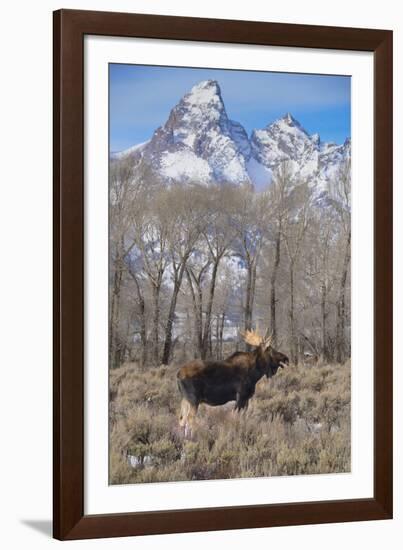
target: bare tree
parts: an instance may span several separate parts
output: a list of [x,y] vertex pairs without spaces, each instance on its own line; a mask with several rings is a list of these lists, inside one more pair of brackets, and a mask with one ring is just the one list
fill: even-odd
[[159,333],[161,312],[160,307],[160,295],[164,277],[169,261],[169,240],[171,224],[169,214],[165,208],[163,193],[159,193],[142,202],[141,209],[137,208],[132,220],[132,244],[135,245],[141,256],[142,268],[147,278],[151,291],[153,308],[151,338],[152,342],[151,357],[156,366],[159,362]]
[[277,305],[276,290],[277,280],[281,258],[281,243],[284,219],[287,215],[289,193],[291,189],[291,169],[289,161],[283,161],[273,175],[272,183],[268,193],[269,194],[270,208],[272,214],[270,218],[270,223],[272,227],[273,241],[273,255],[272,268],[270,280],[270,326],[272,331],[273,345],[277,345],[277,326],[276,309]]
[[344,250],[341,269],[339,292],[337,302],[337,324],[336,335],[337,357],[337,362],[343,362],[346,357],[346,337],[345,333],[346,315],[346,289],[350,263],[351,249],[351,162],[349,158],[341,166],[334,180],[329,187],[332,203],[339,217],[342,231],[341,237]]
[[178,296],[188,261],[205,226],[205,219],[200,208],[199,195],[196,189],[190,196],[186,189],[179,188],[170,190],[166,197],[166,207],[171,216],[171,227],[169,239],[169,251],[171,271],[171,275],[173,286],[169,308],[165,332],[165,341],[163,350],[162,361],[163,364],[168,364],[171,353],[172,343],[172,332]]
[[123,341],[119,333],[121,297],[121,290],[125,266],[125,261],[134,245],[127,240],[131,224],[132,213],[131,208],[136,202],[141,192],[141,180],[138,175],[136,166],[130,159],[123,159],[118,162],[112,162],[110,173],[110,260],[111,268],[110,275],[112,282],[109,299],[110,305],[109,336],[109,360],[112,367],[120,366]]
[[[230,185],[210,186],[192,184],[167,186],[164,182],[151,180],[151,175],[143,161],[135,164],[134,159],[121,159],[111,164],[110,195],[110,363],[112,368],[133,357],[144,366],[164,364],[185,354],[196,357],[224,357],[223,341],[237,327],[252,328],[257,319],[270,325],[277,345],[288,343],[288,352],[294,362],[306,350],[330,360],[344,361],[349,352],[349,324],[350,222],[350,165],[346,163],[329,186],[325,199],[313,200],[310,184],[296,180],[288,163],[283,163],[274,174],[270,187],[265,192],[255,192],[251,187]],[[182,345],[175,347],[176,339]]]
[[208,276],[212,261],[211,257],[199,249],[188,264],[186,268],[186,275],[189,289],[191,294],[194,317],[194,331],[196,343],[195,347],[201,357],[203,348],[203,289]]
[[203,234],[207,247],[211,261],[211,273],[205,313],[205,318],[202,339],[201,356],[203,360],[206,356],[210,346],[211,332],[212,313],[218,270],[222,259],[229,249],[234,239],[234,233],[231,221],[234,191],[231,187],[223,185],[223,186],[209,191],[208,211],[206,214],[206,225]]
[[234,255],[240,258],[245,267],[246,273],[246,286],[244,300],[244,326],[245,330],[250,330],[252,326],[257,277],[257,269],[263,242],[266,234],[267,220],[270,216],[269,207],[269,199],[267,194],[257,195],[251,188],[245,187],[239,191],[237,198],[236,210],[233,217],[233,223],[236,233],[236,238],[234,244]]
[[126,261],[126,267],[127,271],[134,283],[136,299],[138,306],[138,313],[137,317],[139,322],[140,327],[139,331],[141,347],[141,357],[140,362],[141,366],[145,366],[147,363],[147,355],[148,351],[147,346],[147,336],[146,313],[146,301],[143,288],[142,274],[141,270],[137,269],[132,258],[129,256]]
[[289,262],[289,291],[290,295],[289,302],[289,337],[291,357],[294,363],[298,361],[297,333],[296,329],[295,306],[295,298],[296,294],[295,283],[295,269],[301,252],[303,240],[305,236],[309,223],[309,218],[311,202],[311,192],[307,183],[302,183],[294,188],[292,200],[293,201],[292,208],[288,211],[288,215],[283,227],[282,231]]

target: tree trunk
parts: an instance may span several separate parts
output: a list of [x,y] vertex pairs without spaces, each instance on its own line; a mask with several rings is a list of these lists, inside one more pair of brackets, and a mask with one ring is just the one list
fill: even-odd
[[290,347],[292,362],[296,364],[298,360],[296,346],[295,324],[294,303],[294,265],[292,261],[290,264],[290,308],[289,312],[290,322]]
[[115,262],[115,269],[113,283],[111,302],[110,322],[109,329],[109,360],[111,368],[116,368],[120,366],[119,351],[120,346],[117,332],[119,319],[120,301],[120,293],[122,278],[122,270],[120,258],[119,256]]
[[165,340],[162,359],[162,363],[166,366],[169,362],[171,353],[172,345],[172,334],[174,318],[175,313],[176,309],[177,298],[180,290],[181,281],[176,281],[174,285],[173,293],[171,299],[168,316],[166,329],[165,336]]
[[163,364],[167,364],[169,363],[172,347],[172,333],[174,317],[176,309],[177,300],[178,296],[182,283],[183,277],[185,270],[189,254],[186,254],[181,261],[180,267],[176,269],[175,276],[175,280],[173,292],[171,299],[166,329],[164,347],[162,361]]
[[141,352],[141,366],[144,367],[147,362],[147,336],[146,327],[145,306],[145,302],[143,296],[139,302],[140,316],[140,330]]
[[129,344],[131,325],[131,321],[129,315],[126,322],[126,330],[125,339],[123,343],[122,344],[120,361],[122,362],[126,360],[131,360],[132,349],[132,345],[131,341],[129,346]]
[[253,262],[248,262],[247,281],[246,293],[245,302],[245,312],[244,327],[245,331],[252,329],[252,317],[253,297],[252,299],[253,293]]
[[275,255],[273,269],[270,282],[271,286],[270,295],[270,326],[272,333],[274,347],[277,343],[277,334],[276,311],[276,285],[277,277],[280,261],[281,250],[280,246],[281,232],[280,228],[276,236],[275,249]]
[[218,313],[215,319],[215,358],[217,359],[221,358],[219,356],[219,347],[220,325],[220,316]]
[[223,337],[225,322],[225,312],[223,312],[221,316],[220,322],[219,337],[219,359],[222,360],[223,358]]
[[197,294],[192,281],[192,276],[188,270],[186,270],[186,274],[189,286],[191,292],[193,309],[194,313],[194,335],[195,339],[194,346],[194,356],[195,358],[201,354],[202,346],[202,291],[201,287],[193,277],[193,279],[197,288]]
[[210,283],[209,298],[206,311],[206,315],[203,333],[201,354],[201,358],[205,360],[209,346],[211,326],[212,307],[213,305],[217,275],[220,258],[218,258],[213,265],[212,277]]
[[345,358],[345,307],[346,289],[346,285],[351,253],[350,249],[351,237],[351,230],[350,230],[347,237],[345,253],[343,264],[339,295],[337,307],[337,360],[339,363],[344,362]]
[[321,289],[321,304],[322,336],[322,355],[325,360],[329,359],[328,358],[327,341],[327,307],[326,309],[327,303],[327,286],[325,282],[322,282]]
[[252,264],[252,274],[251,286],[250,303],[249,307],[250,315],[250,321],[252,325],[254,308],[255,296],[256,287],[257,265],[257,259],[255,259]]
[[203,342],[203,298],[202,285],[198,281],[197,292],[198,300],[196,308],[196,319],[195,323],[196,323],[197,334],[198,352],[198,356],[200,357],[202,356]]
[[152,359],[155,366],[157,366],[159,362],[159,328],[160,310],[160,306],[159,299],[160,289],[159,285],[153,285],[152,290],[154,311],[153,312],[152,335]]
[[137,293],[137,300],[139,309],[140,319],[140,330],[141,352],[141,366],[144,367],[147,362],[147,338],[146,315],[145,300],[138,280],[135,272],[128,265],[128,272],[132,278],[135,284]]

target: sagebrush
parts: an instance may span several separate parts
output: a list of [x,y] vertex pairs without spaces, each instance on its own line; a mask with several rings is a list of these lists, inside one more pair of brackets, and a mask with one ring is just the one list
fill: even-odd
[[191,438],[185,438],[178,424],[180,397],[176,382],[177,365],[141,369],[137,363],[128,363],[110,372],[110,484],[118,484],[291,475],[350,472],[350,361],[343,364],[329,364],[325,363],[290,365],[270,380],[260,380],[246,413],[233,413],[233,403],[217,407],[200,406],[196,426]]

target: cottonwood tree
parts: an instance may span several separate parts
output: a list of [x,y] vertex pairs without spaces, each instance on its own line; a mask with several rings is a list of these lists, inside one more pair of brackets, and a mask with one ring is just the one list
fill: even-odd
[[162,364],[168,364],[171,355],[173,326],[177,303],[178,296],[189,259],[194,250],[199,239],[206,226],[206,220],[203,209],[201,206],[201,196],[196,187],[190,195],[186,188],[173,188],[165,195],[165,206],[170,215],[171,220],[168,250],[170,261],[171,278],[173,287],[169,307],[165,331],[165,340],[163,349]]
[[112,162],[110,169],[110,207],[109,211],[110,227],[110,277],[112,281],[109,298],[110,306],[109,335],[109,359],[112,367],[119,366],[121,358],[123,343],[121,331],[119,327],[121,319],[121,289],[128,256],[133,248],[134,243],[129,236],[132,224],[133,208],[141,202],[142,188],[142,179],[137,165],[133,164],[132,159],[123,159],[118,162]]
[[231,222],[234,205],[234,187],[223,185],[209,190],[205,223],[206,223],[203,235],[210,259],[211,272],[204,318],[204,324],[202,336],[201,356],[204,360],[207,354],[211,335],[212,311],[219,266],[223,258],[228,252],[233,242],[235,234],[233,226]]
[[294,361],[298,360],[299,351],[309,350],[330,360],[344,360],[348,353],[350,239],[349,165],[345,166],[330,185],[325,202],[313,201],[308,183],[296,181],[287,162],[278,168],[268,189],[259,193],[247,186],[170,185],[153,179],[145,163],[121,158],[111,163],[110,199],[110,358],[112,368],[131,358],[144,365],[167,363],[181,354],[194,357],[225,356],[222,342],[241,328],[250,328],[258,322],[270,326],[277,345],[281,345]]
[[304,259],[304,263],[300,268],[300,274],[303,279],[304,289],[302,293],[303,323],[304,329],[299,328],[299,333],[308,347],[310,352],[317,356],[321,356],[326,360],[330,360],[332,352],[331,348],[332,336],[331,316],[334,305],[334,292],[336,272],[334,268],[334,259],[337,254],[336,246],[337,242],[337,225],[331,211],[327,208],[313,208],[310,220],[310,226],[305,239],[304,248],[301,255]]
[[337,301],[337,329],[336,333],[337,361],[340,362],[344,361],[346,357],[346,337],[345,333],[346,319],[346,296],[351,254],[351,162],[348,158],[340,167],[334,179],[329,186],[329,192],[333,206],[340,220],[342,248],[344,248],[341,269],[339,291]]
[[160,296],[165,273],[170,260],[169,246],[172,223],[170,216],[165,207],[166,192],[162,191],[142,201],[141,208],[137,208],[132,218],[132,241],[141,257],[142,269],[146,277],[151,290],[153,308],[151,334],[151,359],[156,366],[159,362],[159,335],[161,311],[160,306]]
[[295,281],[295,272],[298,260],[302,250],[302,246],[309,224],[309,219],[311,207],[311,191],[307,183],[297,184],[293,191],[292,204],[282,228],[282,233],[288,258],[289,266],[289,341],[291,357],[293,362],[298,362],[297,330],[296,331],[295,298],[296,294]]
[[204,247],[200,245],[188,262],[186,268],[186,275],[188,286],[192,299],[192,304],[194,316],[195,355],[201,356],[203,352],[203,297],[204,291],[209,275],[212,262],[212,259],[204,242]]
[[144,274],[141,268],[141,259],[138,254],[134,254],[138,251],[134,250],[131,254],[128,255],[125,264],[127,272],[134,285],[134,294],[137,306],[137,310],[133,324],[139,324],[139,335],[141,347],[140,365],[144,367],[147,363],[148,346],[147,343],[147,322],[146,295],[144,289]]
[[266,234],[267,222],[271,215],[269,198],[266,193],[258,195],[250,187],[245,187],[241,189],[237,195],[236,209],[232,218],[235,231],[236,238],[234,242],[234,255],[241,259],[245,267],[246,273],[246,286],[244,298],[244,329],[249,331],[252,327],[253,313],[256,289],[257,269],[263,242]]
[[270,326],[272,331],[273,345],[277,345],[277,322],[276,311],[277,305],[276,288],[281,258],[281,245],[284,220],[286,219],[289,206],[289,196],[291,189],[291,179],[292,175],[291,168],[289,161],[283,161],[274,172],[272,182],[268,192],[268,198],[270,202],[270,207],[271,215],[269,219],[269,226],[272,232],[272,256],[273,258],[271,267],[270,288]]

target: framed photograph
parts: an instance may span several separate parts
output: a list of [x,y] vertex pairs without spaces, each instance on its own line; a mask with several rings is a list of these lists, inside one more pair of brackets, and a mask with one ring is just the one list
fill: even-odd
[[66,10],[54,12],[54,535],[58,540],[383,519],[392,518],[392,31]]

